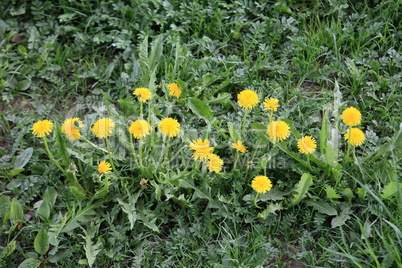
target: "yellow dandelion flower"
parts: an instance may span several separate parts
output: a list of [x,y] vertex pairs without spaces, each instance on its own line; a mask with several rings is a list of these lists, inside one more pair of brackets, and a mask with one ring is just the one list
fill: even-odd
[[299,149],[299,153],[300,152],[304,154],[309,154],[313,153],[316,149],[317,146],[316,141],[315,139],[310,136],[304,136],[298,140],[297,145]]
[[355,126],[361,123],[361,114],[359,110],[353,107],[349,107],[343,111],[341,116],[344,123],[345,124],[349,126]]
[[166,136],[171,137],[175,137],[179,134],[180,130],[180,125],[178,121],[174,119],[170,118],[166,118],[159,122],[158,126],[160,131]]
[[222,170],[223,162],[223,161],[218,155],[214,154],[209,154],[208,159],[209,159],[206,165],[209,170],[214,171],[218,173]]
[[264,176],[256,176],[252,181],[251,185],[254,190],[258,193],[262,193],[263,194],[272,189],[272,183],[270,179],[268,177]]
[[237,97],[238,99],[238,104],[239,104],[241,108],[247,109],[251,109],[255,107],[258,103],[259,102],[259,98],[256,92],[252,90],[248,89],[247,89],[240,92]]
[[143,138],[150,134],[151,126],[147,121],[143,119],[140,119],[135,121],[130,125],[129,129],[129,133],[131,133],[132,134],[134,138],[139,139]]
[[170,90],[169,95],[174,96],[178,98],[179,98],[182,92],[182,91],[178,85],[174,83],[172,83],[167,85],[168,89]]
[[107,138],[113,131],[115,125],[112,119],[108,118],[102,118],[95,122],[95,123],[92,128],[92,132],[99,138]]
[[279,100],[274,98],[267,98],[263,103],[264,106],[264,110],[277,111],[277,109],[280,105],[278,104]]
[[287,123],[286,123],[282,121],[273,121],[268,125],[267,134],[269,135],[270,139],[274,141],[275,142],[279,142],[284,140],[290,136],[290,128]]
[[[346,134],[344,134],[344,139],[349,143],[354,146],[359,146],[363,144],[365,140],[365,136],[363,131],[358,128],[351,128],[347,130]],[[349,138],[350,136],[350,140]]]
[[72,140],[79,139],[81,136],[79,129],[84,127],[84,125],[82,121],[78,118],[73,118],[65,120],[61,128],[62,132],[66,135],[68,139]]
[[239,152],[244,153],[248,151],[244,146],[242,142],[243,141],[238,140],[236,143],[232,143],[232,148],[236,149]]
[[193,156],[192,156],[194,160],[199,160],[197,159],[203,160],[208,159],[209,155],[213,153],[214,147],[210,147],[210,141],[207,139],[201,140],[203,139],[198,139],[192,141],[189,146],[191,150],[194,150]]
[[109,163],[105,161],[101,161],[98,165],[98,172],[108,174],[106,173],[110,173],[112,169],[110,163]]
[[133,95],[135,95],[139,96],[140,101],[145,103],[146,101],[152,97],[152,95],[151,91],[147,88],[136,88],[133,93]]
[[53,124],[51,121],[47,120],[40,120],[33,124],[32,129],[31,127],[32,133],[32,134],[40,138],[50,134],[51,133],[53,128]]

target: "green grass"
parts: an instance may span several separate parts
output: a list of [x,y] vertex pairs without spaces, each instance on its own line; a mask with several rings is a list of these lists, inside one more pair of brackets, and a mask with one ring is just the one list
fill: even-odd
[[[58,1],[27,1],[14,0],[0,3],[0,222],[0,267],[66,267],[70,266],[117,267],[402,267],[402,185],[400,181],[402,146],[400,98],[402,59],[400,45],[402,38],[401,1],[189,1]],[[270,114],[259,104],[247,114],[245,139],[241,133],[244,111],[237,103],[237,94],[246,88],[257,91],[261,102],[268,97],[278,98],[281,105],[274,114],[275,120],[284,120],[291,125],[291,137],[275,146],[265,133]],[[351,150],[350,161],[346,157],[347,146],[343,139],[346,128],[340,117],[342,111],[351,105],[362,112],[362,128],[367,139],[363,145]],[[144,106],[145,117],[154,130],[148,138],[131,143],[127,125],[139,118],[140,104],[131,92],[138,87],[148,87],[154,95]],[[198,138],[208,138],[216,152],[224,161],[223,171],[218,174],[208,170],[203,162],[192,160],[188,144]],[[117,125],[110,139],[111,149],[107,154],[105,140],[96,138],[91,131],[92,125],[101,117],[111,117]],[[43,118],[55,122],[55,129],[46,138],[51,153],[67,175],[63,174],[50,158],[42,139],[32,135],[31,126]],[[92,145],[82,139],[70,141],[59,131],[64,119],[78,117],[86,124],[81,133]],[[182,131],[179,137],[169,139],[168,158],[165,153],[167,140],[158,130],[157,123],[167,116],[180,121]],[[318,150],[308,159],[297,151],[297,139],[305,135],[317,138]],[[256,198],[250,182],[257,175],[266,175],[273,181],[273,190]],[[106,176],[96,172],[98,161],[114,161],[116,170]],[[184,91],[179,99],[169,96],[167,86],[176,82]],[[241,138],[249,152],[238,156],[230,144]],[[137,162],[140,146],[143,163]]]

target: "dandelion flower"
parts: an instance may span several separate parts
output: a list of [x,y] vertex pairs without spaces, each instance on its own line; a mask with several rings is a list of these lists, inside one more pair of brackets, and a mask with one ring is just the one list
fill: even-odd
[[252,181],[251,185],[254,190],[258,193],[262,193],[263,194],[272,189],[272,183],[270,179],[268,177],[264,176],[256,176]]
[[180,130],[180,125],[178,121],[174,119],[170,118],[166,118],[159,122],[158,126],[160,131],[166,136],[171,137],[175,137],[179,134]]
[[343,111],[341,116],[344,123],[349,126],[355,126],[361,123],[361,114],[359,110],[353,107],[349,107]]
[[248,151],[244,146],[242,142],[243,141],[238,140],[236,143],[232,143],[232,148],[236,149],[239,152],[244,153]]
[[174,83],[172,83],[167,85],[168,89],[170,90],[169,95],[174,96],[178,98],[179,98],[182,92],[182,91],[178,85]]
[[316,141],[315,139],[310,136],[305,136],[298,140],[297,145],[299,149],[299,153],[300,152],[304,154],[309,154],[313,153],[316,149],[317,146]]
[[143,138],[150,134],[151,126],[147,121],[143,119],[140,119],[135,121],[130,125],[129,130],[129,131],[133,136],[134,138],[139,139]]
[[150,99],[152,95],[151,91],[147,88],[136,88],[133,93],[133,95],[135,95],[139,96],[140,101],[145,103],[148,99]]
[[238,104],[239,104],[241,108],[247,109],[251,109],[257,105],[259,101],[259,98],[256,92],[252,90],[248,89],[246,89],[239,93],[237,97],[238,99]]
[[208,159],[208,158],[212,153],[214,149],[214,147],[210,147],[210,141],[207,139],[201,140],[203,139],[198,139],[192,141],[189,146],[191,150],[194,150],[193,156],[192,156],[194,160],[199,160],[197,159],[203,160]]
[[68,139],[72,140],[79,139],[81,136],[79,129],[84,127],[84,125],[82,121],[78,118],[73,118],[65,120],[61,128],[62,132],[66,135]]
[[267,98],[263,103],[264,106],[264,110],[277,111],[277,109],[280,105],[278,104],[279,100],[274,98]]
[[32,130],[32,134],[40,138],[50,134],[51,133],[53,128],[53,124],[51,121],[47,120],[41,120],[35,123],[34,124],[31,129]]
[[218,173],[222,170],[223,162],[223,161],[218,155],[214,154],[209,154],[208,158],[209,160],[206,165],[209,170],[214,171],[217,173]]
[[101,161],[98,165],[98,172],[108,174],[106,173],[110,173],[112,169],[110,163],[109,163],[105,161]]
[[269,135],[270,139],[274,141],[275,142],[279,142],[284,140],[290,136],[290,127],[285,122],[281,121],[273,121],[268,125],[267,134]]
[[95,123],[92,128],[92,132],[99,138],[107,138],[112,132],[115,125],[112,119],[108,118],[102,118],[95,122]]
[[[365,136],[363,131],[358,128],[351,128],[347,130],[346,134],[344,134],[344,139],[350,144],[354,146],[359,146],[363,144],[365,140]],[[350,140],[349,138],[350,136]]]

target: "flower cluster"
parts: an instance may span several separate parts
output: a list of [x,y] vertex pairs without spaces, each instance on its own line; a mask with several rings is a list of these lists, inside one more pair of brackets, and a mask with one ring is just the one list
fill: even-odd
[[[270,97],[264,100],[263,104],[263,110],[270,112],[269,122],[266,129],[266,133],[271,141],[276,145],[290,137],[292,130],[286,120],[273,120],[273,113],[277,111],[280,106],[278,99]],[[199,138],[190,142],[189,148],[192,152],[192,157],[194,161],[204,161],[207,168],[211,171],[218,173],[222,171],[224,163],[220,156],[215,153],[209,139],[205,139]],[[102,139],[106,139],[107,151],[102,149],[101,150],[108,153],[109,161],[102,161],[98,163],[97,171],[103,174],[107,174],[115,170],[109,147],[108,137],[112,134],[115,128],[115,122],[110,118],[101,118],[94,123],[91,129],[93,134],[98,138]],[[359,110],[353,107],[348,107],[342,113],[341,117],[344,124],[348,126],[347,130],[344,137],[348,144],[354,146],[359,146],[363,144],[365,140],[364,132],[355,126],[361,124],[362,116]],[[150,135],[154,127],[142,117],[142,105],[153,96],[151,92],[148,88],[136,88],[132,94],[137,96],[141,106],[140,118],[132,122],[126,129],[135,139],[143,139]],[[242,124],[242,130],[244,130],[248,110],[252,109],[258,105],[259,101],[259,96],[255,91],[247,89],[240,92],[237,96],[237,102],[241,108],[246,109]],[[80,130],[85,127],[84,123],[78,118],[70,118],[65,120],[61,127],[61,131],[69,140],[77,140],[81,138],[95,146],[81,135]],[[181,131],[181,125],[176,119],[168,117],[160,120],[157,126],[161,134],[165,137],[164,141],[169,142],[170,138],[177,137]],[[309,135],[305,135],[297,140],[297,148],[300,153],[307,155],[307,161],[310,166],[309,155],[314,153],[317,148],[317,143],[316,139]],[[48,120],[41,120],[33,124],[31,129],[34,136],[43,138],[46,146],[46,136],[52,132],[54,126],[52,122]],[[273,185],[271,180],[265,176],[257,176],[252,179],[251,184],[252,189],[257,193],[255,201],[259,194],[264,194],[272,189]],[[235,142],[231,144],[233,149],[240,153],[236,155],[236,161],[244,154],[248,151],[242,142],[248,137],[242,132],[243,136],[239,139],[235,138]],[[167,84],[170,95],[179,98],[182,92],[181,88],[176,84]],[[139,148],[140,155],[141,157],[141,142]],[[64,168],[59,167],[62,172]],[[167,159],[167,153],[166,152],[165,159]]]
[[348,107],[343,111],[341,116],[343,123],[350,127],[349,128],[346,133],[345,132],[344,138],[348,143],[349,144],[353,146],[359,146],[363,144],[365,140],[365,136],[363,131],[361,129],[353,127],[358,125],[361,123],[361,119],[362,117],[360,111],[354,107]]
[[214,149],[215,148],[210,146],[210,141],[207,139],[201,140],[203,139],[196,139],[198,140],[194,140],[189,144],[190,150],[194,151],[192,156],[194,160],[207,160],[207,161],[206,165],[209,170],[214,171],[218,173],[222,170],[223,162],[223,161],[218,155],[214,154],[213,153]]

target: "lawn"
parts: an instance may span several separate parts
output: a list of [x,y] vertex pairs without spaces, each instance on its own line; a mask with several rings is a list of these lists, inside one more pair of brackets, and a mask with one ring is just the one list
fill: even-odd
[[402,147],[402,49],[402,1],[290,0],[279,1],[123,0],[114,1],[84,0],[80,1],[2,0],[0,8],[0,267],[346,267],[402,267],[402,183],[401,179]]

